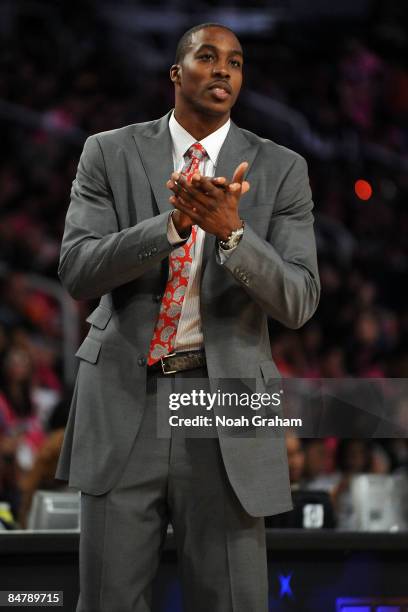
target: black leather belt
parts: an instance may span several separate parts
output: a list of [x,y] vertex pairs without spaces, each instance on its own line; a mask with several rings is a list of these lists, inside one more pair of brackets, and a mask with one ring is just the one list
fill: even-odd
[[159,372],[167,375],[187,370],[206,367],[206,359],[204,350],[197,350],[193,351],[188,351],[170,354],[162,357],[154,364],[147,367],[148,373],[155,373]]

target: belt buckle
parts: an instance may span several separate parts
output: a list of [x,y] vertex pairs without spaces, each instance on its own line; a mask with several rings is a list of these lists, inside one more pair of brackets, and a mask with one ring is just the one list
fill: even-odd
[[177,370],[166,370],[166,364],[164,360],[165,359],[169,358],[167,357],[172,357],[176,355],[176,353],[172,353],[165,356],[163,356],[160,358],[162,369],[163,374],[166,375],[172,374],[177,372]]

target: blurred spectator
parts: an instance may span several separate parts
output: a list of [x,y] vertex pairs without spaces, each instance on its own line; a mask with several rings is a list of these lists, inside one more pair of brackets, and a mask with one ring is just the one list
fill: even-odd
[[350,496],[350,482],[352,477],[357,475],[370,473],[385,474],[390,471],[390,461],[385,451],[371,440],[351,439],[344,439],[339,442],[337,452],[337,459],[336,463],[339,470],[337,483],[331,490],[332,500],[338,517],[339,523],[342,527],[347,528],[353,516],[353,509]]
[[42,490],[67,489],[66,484],[59,481],[55,480],[54,476],[62,444],[66,422],[68,417],[70,392],[65,392],[63,399],[55,408],[50,418],[48,426],[48,433],[45,441],[38,453],[31,469],[25,474],[20,483],[21,495],[21,503],[19,509],[19,524],[21,528],[26,528],[28,515],[34,494],[38,490]]
[[327,492],[331,494],[341,479],[341,475],[336,471],[331,471],[333,450],[333,447],[327,439],[310,439],[305,441],[305,480],[302,487],[311,490],[319,490]]
[[2,390],[0,394],[0,453],[2,457],[3,471],[3,486],[6,497],[11,498],[13,511],[18,503],[20,492],[20,480],[25,471],[31,468],[34,458],[44,441],[44,433],[42,424],[36,412],[32,396],[32,363],[27,351],[20,348],[13,348],[5,355],[2,374]]
[[339,470],[346,475],[365,473],[371,471],[373,443],[371,440],[360,440],[344,439],[339,442],[337,450],[337,459],[336,464]]
[[304,472],[307,480],[311,481],[325,475],[328,471],[329,453],[324,439],[310,439],[305,441],[305,457]]
[[292,490],[300,487],[301,485],[304,474],[305,455],[304,454],[302,440],[291,434],[286,436],[286,441],[288,457],[289,474]]

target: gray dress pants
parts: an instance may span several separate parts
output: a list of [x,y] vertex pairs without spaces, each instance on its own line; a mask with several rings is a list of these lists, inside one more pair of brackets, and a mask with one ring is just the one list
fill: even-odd
[[[156,384],[160,382],[156,376],[147,376],[147,402],[142,424],[121,477],[114,488],[101,496],[81,493],[80,579],[80,594],[76,612],[151,612],[152,582],[156,575],[169,521],[173,526],[182,585],[184,612],[268,612],[267,598],[268,586],[264,519],[251,517],[244,511],[227,478],[217,438],[190,438],[179,435],[173,427],[169,439],[156,437]],[[197,369],[175,375],[165,384],[175,385],[179,377],[206,377],[206,371]]]

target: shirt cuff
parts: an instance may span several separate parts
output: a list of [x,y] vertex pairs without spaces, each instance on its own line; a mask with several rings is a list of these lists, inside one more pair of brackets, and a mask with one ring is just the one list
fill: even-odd
[[218,248],[221,265],[222,264],[226,263],[225,262],[233,252],[234,252],[238,245],[232,248],[228,249],[223,249],[218,243]]
[[174,211],[172,211],[169,216],[168,219],[167,234],[167,238],[169,242],[172,246],[179,244],[185,243],[188,240],[189,236],[186,238],[181,237],[175,228],[172,216]]

